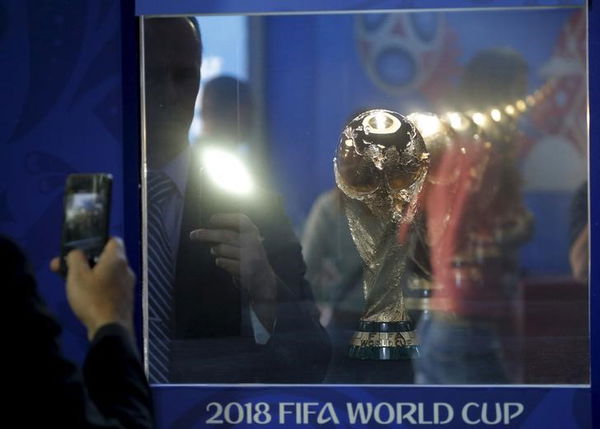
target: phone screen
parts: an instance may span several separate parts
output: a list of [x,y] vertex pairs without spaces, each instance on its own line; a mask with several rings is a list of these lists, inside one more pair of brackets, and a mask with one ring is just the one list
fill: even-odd
[[111,176],[104,174],[89,174],[87,175],[71,175],[67,180],[65,195],[65,209],[62,240],[62,252],[63,258],[71,249],[80,249],[85,252],[91,264],[95,263],[108,237],[108,219],[110,203]]
[[92,192],[79,192],[66,195],[65,222],[65,246],[72,248],[94,248],[103,245],[105,230],[106,202],[102,193]]

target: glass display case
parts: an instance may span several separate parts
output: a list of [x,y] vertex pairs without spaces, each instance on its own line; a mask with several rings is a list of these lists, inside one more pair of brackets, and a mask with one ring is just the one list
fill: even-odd
[[[413,386],[514,385],[528,395],[526,386],[574,386],[574,399],[590,381],[588,167],[588,81],[587,10],[584,4],[515,6],[500,9],[463,7],[457,8],[403,6],[364,10],[334,6],[323,12],[308,5],[292,10],[212,4],[175,10],[149,4],[140,6],[143,148],[143,212],[145,356],[152,384],[202,384],[208,397],[219,396],[219,384],[237,388],[246,400],[262,397],[260,386],[285,384],[281,399],[307,384],[331,389],[331,395],[384,396],[374,385],[401,385],[395,392],[412,392]],[[204,401],[202,410],[201,416],[213,415]],[[329,392],[314,396],[322,404]],[[302,390],[303,401],[314,397]]]

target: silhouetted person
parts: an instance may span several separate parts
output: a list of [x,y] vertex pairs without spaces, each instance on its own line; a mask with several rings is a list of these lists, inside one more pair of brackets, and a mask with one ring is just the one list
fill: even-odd
[[[90,347],[81,373],[75,365],[62,357],[58,340],[61,330],[57,322],[51,317],[38,293],[35,280],[23,254],[13,242],[0,236],[0,258],[2,262],[2,276],[7,307],[13,316],[5,343],[8,362],[5,367],[10,395],[9,404],[3,417],[4,421],[20,427],[107,428],[153,428],[151,393],[135,345],[133,329],[133,289],[135,277],[128,265],[122,241],[113,238],[107,243],[96,266],[91,268],[82,252],[76,249],[67,255],[68,274],[66,280],[66,289],[68,301],[75,314],[87,329]],[[60,266],[56,258],[51,265],[56,272]]]

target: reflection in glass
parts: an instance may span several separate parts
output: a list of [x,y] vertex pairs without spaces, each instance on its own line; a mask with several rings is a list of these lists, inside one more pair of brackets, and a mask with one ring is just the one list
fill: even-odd
[[146,94],[147,178],[148,357],[150,381],[154,383],[183,382],[276,382],[321,381],[329,358],[329,341],[320,325],[308,285],[303,278],[302,254],[276,194],[265,188],[259,188],[261,175],[250,172],[257,166],[243,157],[243,149],[251,149],[252,102],[246,84],[228,76],[216,77],[205,84],[202,100],[203,128],[200,136],[189,144],[188,137],[198,91],[202,58],[201,32],[193,18],[153,18],[144,21]]
[[[216,63],[232,75],[211,75],[197,104],[197,127],[187,140],[198,89],[198,44],[188,45],[146,25],[146,41],[156,30],[158,43],[178,45],[154,57],[146,42],[146,129],[147,137],[149,354],[150,370],[166,354],[171,382],[267,382],[272,381],[350,383],[585,383],[589,381],[587,273],[587,160],[585,13],[581,8],[564,9],[245,17],[248,33],[220,40],[206,16],[199,25],[214,73]],[[392,275],[382,280],[402,291],[403,315],[416,323],[421,359],[387,362],[347,358],[347,348],[365,308],[363,252],[356,250],[347,217],[348,201],[336,187],[331,161],[348,119],[373,108],[394,111],[409,118],[424,139],[430,165],[412,209],[410,244],[390,271],[403,272],[402,278]],[[364,200],[389,190],[398,195],[421,177],[418,167],[408,162],[381,181],[377,152],[357,156],[353,174],[344,178],[347,189]],[[217,190],[201,163],[203,150],[212,147],[243,165],[255,186],[246,196]],[[202,230],[239,231],[244,224],[252,245],[237,246],[232,259],[254,261],[261,276],[235,275],[215,262],[231,249],[207,240]],[[262,288],[259,301],[247,285],[272,285],[277,283],[277,306],[268,306],[270,287]],[[392,128],[392,118],[373,117],[372,128]],[[162,203],[152,193],[162,187],[171,189]],[[230,174],[209,161],[228,180],[238,176],[239,168]],[[170,347],[161,350],[154,338],[166,337]],[[381,214],[385,205],[376,203],[366,211]],[[295,235],[301,236],[305,272]],[[226,213],[245,215],[234,220],[218,217]],[[372,248],[389,246],[375,236]],[[228,18],[219,16],[217,28],[224,29]],[[164,172],[174,183],[160,182]],[[376,162],[360,164],[363,155]],[[153,217],[167,225],[157,229]],[[160,276],[159,265],[171,272]],[[396,299],[381,303],[393,307]],[[218,227],[210,221],[216,214]]]

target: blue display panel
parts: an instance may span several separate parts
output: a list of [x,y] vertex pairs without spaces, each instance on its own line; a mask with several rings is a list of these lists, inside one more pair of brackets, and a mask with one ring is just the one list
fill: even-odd
[[484,8],[537,7],[583,5],[585,0],[484,0],[415,0],[340,0],[323,2],[319,0],[288,1],[268,0],[254,0],[250,2],[245,0],[181,0],[176,3],[163,0],[136,0],[136,15],[167,15],[265,13],[295,13],[325,11],[400,10],[441,9]]
[[[121,4],[117,1],[72,3],[63,1],[43,4],[11,1],[0,4],[0,43],[5,54],[0,60],[4,73],[0,85],[3,96],[2,123],[0,134],[0,233],[8,235],[23,248],[35,273],[41,295],[64,328],[61,339],[64,353],[71,359],[82,363],[88,344],[86,331],[73,314],[67,303],[63,280],[49,270],[48,261],[59,253],[65,179],[69,173],[106,172],[114,176],[110,234],[123,236],[136,230],[124,226],[124,210],[132,210],[134,218],[140,217],[135,206],[124,208],[123,199],[138,182],[138,171],[133,172],[133,186],[123,186],[130,181],[129,173],[137,169],[137,139],[124,138],[123,115],[123,93],[128,92],[123,83],[121,55]],[[124,169],[123,152],[133,148],[136,160]],[[130,255],[134,261],[137,249],[132,239]],[[134,110],[133,126],[139,118]],[[135,55],[127,55],[137,63]]]
[[154,396],[157,406],[157,422],[160,427],[185,428],[216,427],[266,427],[279,428],[302,427],[355,428],[388,427],[436,427],[459,428],[482,427],[527,428],[547,427],[552,428],[577,429],[592,428],[590,388],[557,388],[553,389],[525,387],[517,389],[480,387],[464,388],[415,387],[299,386],[214,387],[206,386],[155,387]]

